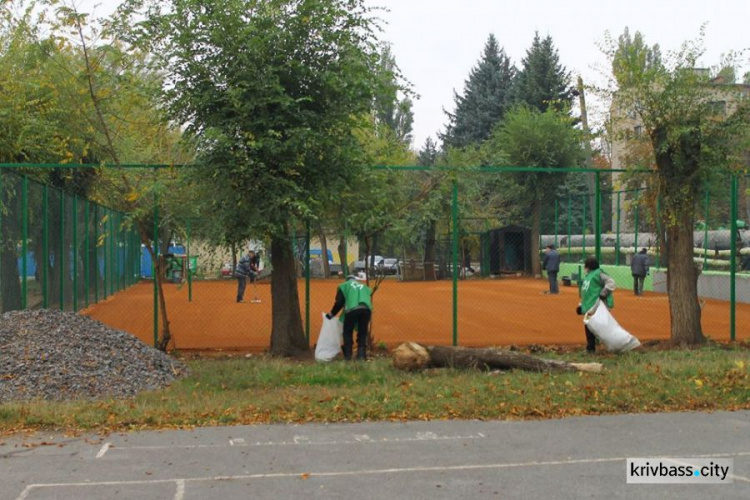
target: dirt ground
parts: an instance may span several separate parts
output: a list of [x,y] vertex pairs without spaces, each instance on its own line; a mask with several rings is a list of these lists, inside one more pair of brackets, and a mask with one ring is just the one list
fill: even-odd
[[[575,314],[579,291],[574,287],[561,287],[560,295],[546,295],[547,280],[513,279],[459,281],[457,311],[458,345],[471,346],[550,344],[585,344],[582,318]],[[188,284],[166,286],[167,309],[176,349],[208,349],[261,351],[268,348],[271,330],[271,292],[269,284],[258,284],[256,292],[261,303],[250,302],[254,295],[253,287],[249,285],[243,303],[236,303],[236,281],[199,281],[192,284],[192,301],[188,300]],[[452,282],[407,282],[385,281],[374,297],[373,331],[376,342],[393,346],[407,340],[436,345],[450,345],[453,341]],[[88,308],[84,313],[113,327],[132,333],[149,345],[154,342],[153,287],[152,282],[143,282]],[[669,311],[667,296],[651,293],[636,298],[629,290],[617,290],[613,314],[622,326],[642,341],[669,339]],[[338,280],[315,280],[310,283],[310,346],[315,344],[321,324],[321,314],[331,309]],[[704,334],[717,341],[729,341],[730,310],[728,302],[707,300],[702,305],[702,322]],[[750,304],[737,304],[736,321],[736,340],[750,341]],[[300,280],[299,290],[303,321],[305,317],[306,282]]]

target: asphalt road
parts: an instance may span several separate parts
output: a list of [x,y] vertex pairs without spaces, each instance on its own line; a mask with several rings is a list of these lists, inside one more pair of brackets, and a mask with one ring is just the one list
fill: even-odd
[[[750,411],[736,412],[653,414],[571,418],[547,421],[440,421],[426,422],[244,426],[74,437],[52,435],[6,438],[0,446],[0,499],[232,499],[343,498],[408,499],[504,498],[567,499],[598,498],[659,499],[750,498]],[[660,457],[734,459],[733,474],[720,484],[628,484],[626,458]]]

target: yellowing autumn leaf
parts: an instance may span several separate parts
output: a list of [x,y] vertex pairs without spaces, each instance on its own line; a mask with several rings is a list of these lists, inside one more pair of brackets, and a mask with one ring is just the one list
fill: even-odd
[[699,388],[703,387],[703,381],[699,379],[694,379],[694,381],[697,387]]

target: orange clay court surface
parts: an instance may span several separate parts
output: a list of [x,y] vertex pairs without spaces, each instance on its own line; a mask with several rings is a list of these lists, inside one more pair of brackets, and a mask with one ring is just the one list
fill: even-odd
[[[458,287],[458,345],[473,346],[548,344],[585,344],[582,319],[574,313],[579,300],[577,288],[560,286],[560,295],[546,295],[547,280],[527,278],[460,281]],[[257,284],[257,295],[261,302],[252,304],[253,288],[249,283],[243,303],[236,303],[236,280],[220,281],[195,281],[192,286],[192,301],[188,301],[188,285],[165,284],[167,308],[176,349],[215,349],[260,351],[268,348],[271,328],[271,307],[270,284]],[[426,344],[449,345],[453,343],[452,288],[450,281],[426,282],[399,282],[390,280],[384,282],[374,296],[373,332],[375,340],[393,346],[408,340]],[[153,345],[153,283],[142,282],[88,308],[84,313],[113,327],[132,333],[147,344]],[[635,297],[631,290],[618,289],[615,294],[614,315],[620,324],[642,341],[669,339],[669,312],[667,296],[648,292],[642,297]],[[313,280],[310,284],[310,345],[315,344],[321,324],[321,313],[331,309],[339,280]],[[714,340],[729,341],[730,310],[728,301],[705,300],[702,309],[703,332]],[[750,340],[750,304],[736,304],[736,340]],[[305,314],[305,282],[301,279],[298,283],[303,319]]]

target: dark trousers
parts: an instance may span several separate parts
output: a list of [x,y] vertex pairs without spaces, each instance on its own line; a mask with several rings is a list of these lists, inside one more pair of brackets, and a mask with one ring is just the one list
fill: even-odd
[[245,293],[246,285],[247,278],[243,276],[242,277],[238,276],[237,278],[238,280],[237,301],[238,302],[242,301]]
[[558,271],[547,271],[549,283],[549,294],[555,294],[559,293],[558,283],[557,279]]
[[357,328],[357,359],[365,360],[367,356],[367,343],[369,323],[371,318],[371,313],[370,309],[363,307],[364,308],[354,309],[346,313],[344,317],[343,336],[344,343],[343,348],[344,359],[348,360],[352,360],[353,342],[353,331],[356,324]]
[[638,296],[643,294],[643,290],[645,278],[645,276],[639,275],[635,275],[634,273],[633,278],[634,294]]
[[586,349],[589,352],[595,352],[596,346],[596,339],[595,335],[591,332],[587,326],[585,326],[585,332],[587,344]]

